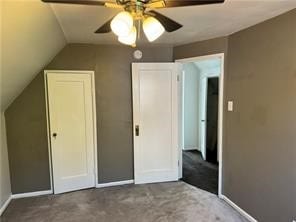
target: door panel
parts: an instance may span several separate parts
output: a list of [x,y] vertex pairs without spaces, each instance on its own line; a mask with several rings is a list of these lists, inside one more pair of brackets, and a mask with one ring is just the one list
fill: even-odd
[[173,63],[144,63],[133,64],[133,88],[134,128],[139,125],[139,135],[134,134],[134,150],[135,172],[135,184],[170,181],[178,180],[178,141],[177,124],[178,120],[177,103],[177,65]]
[[94,140],[92,92],[91,76],[87,74],[75,74],[47,73],[48,92],[49,114],[51,140],[52,162],[53,168],[54,192],[59,193],[92,187],[95,185],[94,164]]
[[200,125],[200,144],[202,156],[203,159],[206,160],[206,130],[207,114],[206,116],[207,110],[207,77],[201,77],[200,88],[200,116],[201,120]]

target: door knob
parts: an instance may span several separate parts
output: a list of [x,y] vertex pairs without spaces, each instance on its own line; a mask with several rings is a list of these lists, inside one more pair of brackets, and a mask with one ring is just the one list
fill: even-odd
[[54,133],[52,135],[55,139],[57,135],[57,133]]
[[135,132],[136,136],[139,136],[139,125],[136,125],[135,128]]

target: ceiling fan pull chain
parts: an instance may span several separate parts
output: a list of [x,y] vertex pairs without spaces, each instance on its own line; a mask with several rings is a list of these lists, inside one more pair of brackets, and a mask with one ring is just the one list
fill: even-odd
[[137,26],[138,25],[137,31],[138,29],[137,36],[138,41],[139,40],[141,36],[141,20],[140,18],[137,22],[138,22]]

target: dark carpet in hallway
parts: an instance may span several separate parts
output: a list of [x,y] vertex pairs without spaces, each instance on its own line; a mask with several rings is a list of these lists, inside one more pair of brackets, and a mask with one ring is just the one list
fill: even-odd
[[187,183],[199,188],[215,194],[218,194],[218,165],[211,163],[208,162],[202,159],[201,153],[198,151],[193,150],[191,151],[183,151],[183,176],[182,180]]

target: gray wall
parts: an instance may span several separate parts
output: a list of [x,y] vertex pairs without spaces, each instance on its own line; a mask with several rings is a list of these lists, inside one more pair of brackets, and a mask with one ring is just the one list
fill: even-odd
[[6,201],[10,198],[11,192],[11,188],[9,171],[8,154],[7,149],[6,134],[6,130],[4,114],[2,111],[0,114],[0,163],[0,208],[3,206]]
[[49,168],[46,131],[46,118],[44,94],[44,83],[42,74],[40,73],[26,88],[22,93],[9,107],[5,112],[9,161],[11,184],[11,189],[13,194],[18,193],[46,190],[50,189]]
[[296,127],[296,10],[232,35],[229,38],[227,93],[227,98],[234,101],[234,113],[227,113],[226,123],[226,150],[223,162],[227,163],[225,170],[224,192],[232,200],[260,221],[277,222],[292,221],[292,217],[296,218]]
[[184,77],[184,145],[183,149],[185,150],[192,149],[196,149],[200,150],[200,134],[200,120],[199,115],[200,103],[199,105],[200,99],[200,70],[196,67],[194,63],[188,63],[183,65]]
[[[296,43],[296,9],[283,15],[230,36],[176,47],[174,49],[174,59],[224,52],[226,56],[225,81],[225,100],[234,100],[234,113],[225,112],[224,121],[224,166],[223,173],[224,177],[223,192],[233,201],[261,222],[291,221],[293,216],[296,217],[296,171],[296,139],[295,135],[296,129],[295,115],[296,111],[296,66]],[[132,166],[131,89],[130,64],[133,60],[131,48],[115,46],[68,45],[55,59],[49,68],[56,69],[92,69],[96,71],[96,86],[98,119],[99,165],[100,182],[106,182],[133,178]],[[9,154],[13,193],[43,190],[49,188],[49,182],[47,149],[43,77],[39,74],[33,81],[6,111]],[[172,50],[168,47],[158,49],[144,49],[144,61],[172,61]]]
[[261,222],[288,222],[296,218],[296,139],[295,135],[296,129],[295,113],[296,109],[296,9],[290,12],[232,35],[227,39],[220,38],[191,44],[174,48],[174,55],[175,59],[205,55],[212,53],[226,52],[225,93],[225,101],[234,100],[234,112],[224,112],[224,124],[223,173],[223,193],[244,210]]
[[173,53],[174,55],[174,59],[178,59],[194,57],[198,56],[214,54],[219,53],[225,53],[225,56],[227,56],[228,46],[228,37],[219,37],[221,38],[217,38],[188,44],[180,46],[174,47]]
[[[133,160],[132,127],[131,64],[134,60],[132,54],[135,49],[123,46],[109,46],[77,44],[68,44],[45,69],[84,70],[94,70],[95,74],[98,144],[98,160],[99,182],[100,183],[133,179]],[[11,173],[12,192],[17,193],[37,191],[50,189],[50,185],[46,128],[46,121],[43,73],[40,73],[11,105],[5,112],[7,125],[9,153],[9,158]],[[143,54],[143,58],[139,62],[167,62],[172,61],[173,54],[172,48],[166,47],[159,47],[155,48],[142,48]]]

